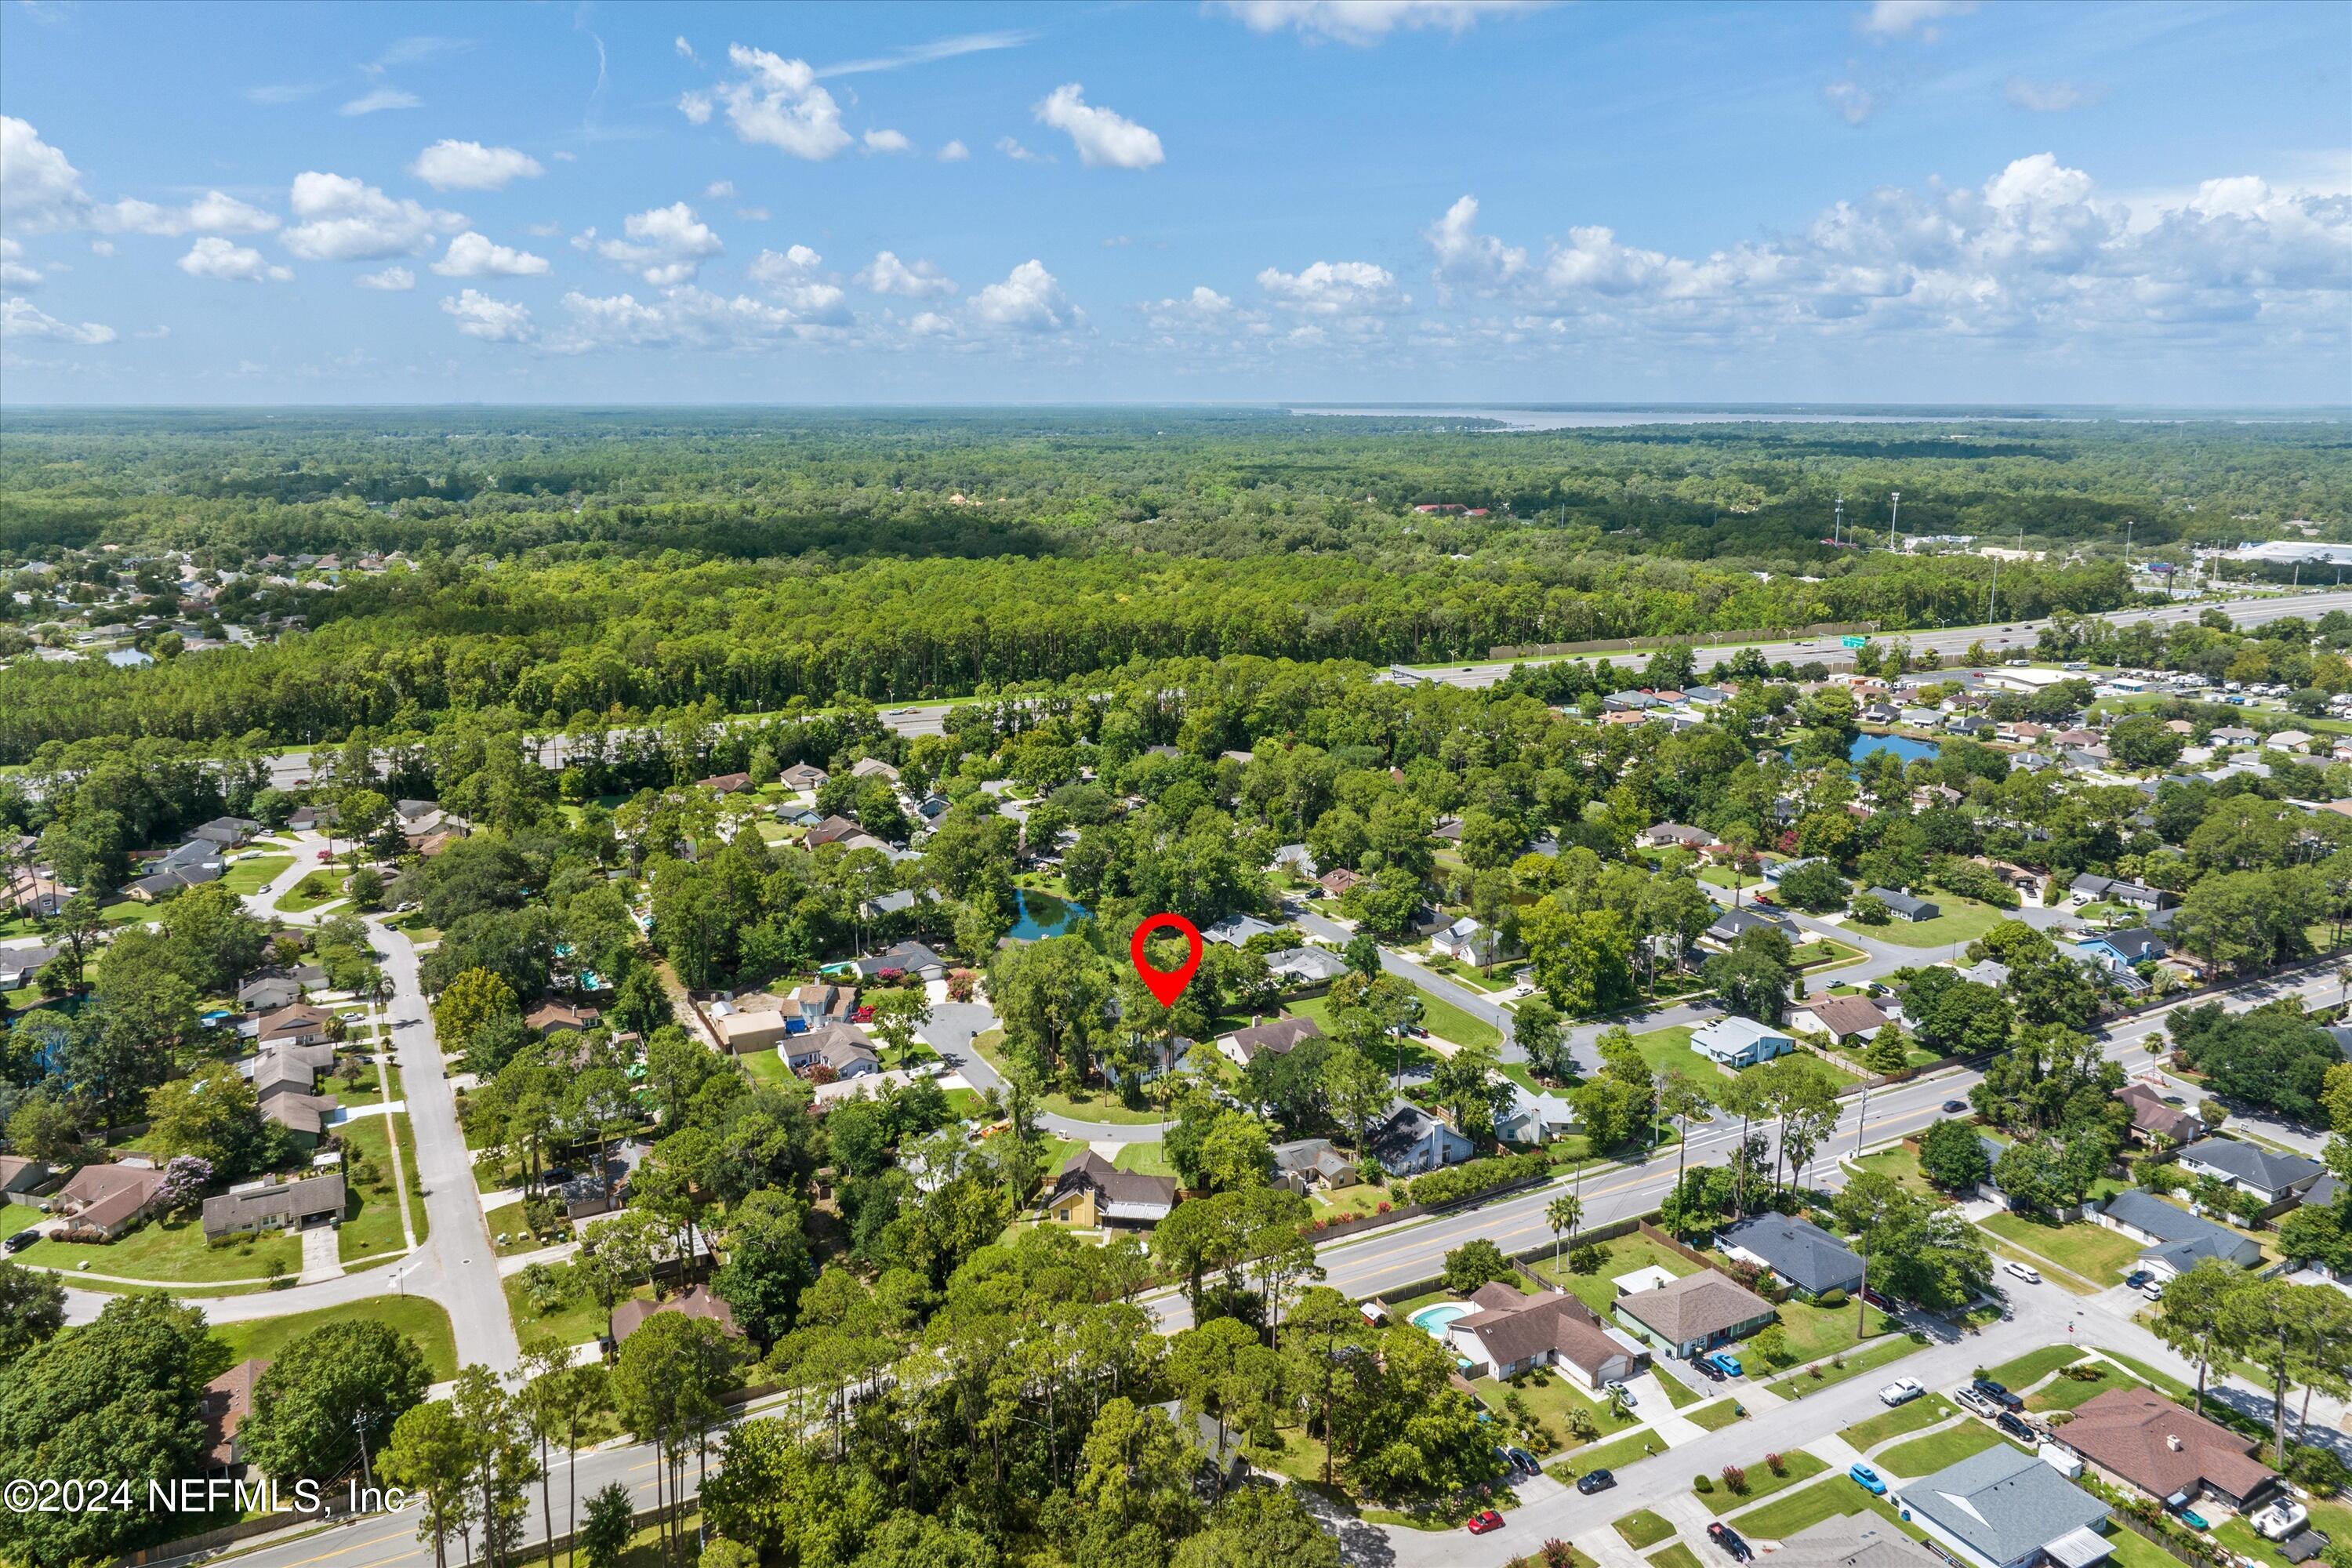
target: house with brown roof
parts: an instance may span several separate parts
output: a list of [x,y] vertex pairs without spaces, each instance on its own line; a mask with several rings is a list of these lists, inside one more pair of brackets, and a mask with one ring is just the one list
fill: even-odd
[[217,1241],[233,1235],[272,1230],[299,1230],[341,1224],[347,1198],[344,1178],[339,1173],[330,1173],[290,1182],[257,1184],[205,1200],[201,1219],[207,1241]]
[[2160,1136],[2183,1146],[2201,1139],[2208,1129],[2200,1117],[2189,1110],[2168,1104],[2157,1090],[2146,1085],[2132,1084],[2116,1091],[2116,1098],[2131,1110],[2131,1130],[2143,1137]]
[[1059,1173],[1045,1206],[1051,1217],[1064,1224],[1090,1228],[1112,1223],[1151,1225],[1167,1216],[1177,1202],[1178,1185],[1174,1178],[1121,1171],[1088,1148],[1071,1155]]
[[324,1041],[327,1037],[327,1026],[331,1016],[324,1009],[306,1004],[288,1006],[262,1016],[257,1021],[255,1037],[257,1046],[263,1047],[278,1045],[308,1045]]
[[1871,1038],[1889,1022],[1899,1022],[1899,1012],[1889,1012],[1864,996],[1817,996],[1791,1008],[1786,1017],[1790,1026],[1804,1032],[1826,1034],[1838,1045],[1858,1037]]
[[659,1302],[635,1299],[619,1303],[612,1315],[614,1344],[617,1346],[652,1318],[667,1312],[713,1322],[730,1337],[742,1336],[728,1303],[711,1292],[707,1286],[698,1284],[682,1294]]
[[47,1163],[26,1156],[0,1153],[0,1196],[32,1194],[49,1181],[54,1173],[53,1169]]
[[740,792],[751,787],[751,777],[748,773],[737,772],[703,778],[698,782],[698,787],[710,790],[723,796]]
[[741,1055],[776,1047],[787,1038],[788,1030],[784,1013],[771,1006],[736,1010],[711,1019],[721,1045],[731,1054]]
[[1776,1316],[1772,1304],[1724,1274],[1706,1269],[1652,1288],[1620,1296],[1612,1305],[1618,1318],[1648,1343],[1671,1354],[1686,1357],[1760,1329]]
[[803,843],[811,849],[828,844],[844,841],[864,833],[862,826],[850,819],[836,815],[827,816],[807,831]]
[[1246,1067],[1251,1060],[1261,1055],[1286,1055],[1305,1040],[1322,1037],[1320,1027],[1309,1017],[1280,1017],[1261,1023],[1254,1016],[1253,1025],[1223,1037],[1218,1042],[1219,1052],[1238,1066]]
[[1507,1283],[1488,1282],[1468,1299],[1478,1310],[1452,1321],[1446,1337],[1457,1354],[1502,1380],[1546,1364],[1572,1368],[1591,1389],[1630,1377],[1647,1358],[1647,1350],[1629,1334],[1609,1329],[1581,1300],[1564,1292],[1528,1296]]
[[273,1363],[268,1359],[254,1358],[239,1363],[207,1384],[203,1394],[202,1410],[206,1424],[209,1458],[217,1468],[233,1471],[244,1464],[244,1455],[237,1436],[240,1426],[251,1410],[254,1391],[260,1378]]
[[2128,1484],[2161,1501],[2180,1507],[2210,1495],[2233,1510],[2245,1510],[2279,1484],[2279,1475],[2252,1458],[2258,1443],[2142,1386],[2110,1388],[2077,1407],[2072,1422],[2053,1429],[2052,1441],[2079,1456],[2110,1481]]
[[322,1050],[331,1062],[331,1047],[289,1047],[263,1052],[254,1065],[252,1079],[259,1111],[265,1120],[284,1127],[314,1147],[341,1106],[337,1097],[315,1093],[317,1063],[310,1059],[314,1050]]
[[1364,879],[1360,873],[1348,868],[1336,868],[1315,879],[1328,899],[1339,900]]
[[524,1020],[528,1028],[541,1035],[584,1030],[595,1025],[602,1015],[597,1008],[575,1005],[560,999],[549,998],[542,1001]]
[[117,1238],[151,1212],[163,1182],[162,1173],[152,1167],[100,1163],[82,1166],[58,1193],[58,1206],[76,1229],[94,1230],[110,1239]]
[[807,763],[798,763],[782,770],[779,780],[785,787],[797,791],[813,791],[826,783],[829,776],[824,770]]

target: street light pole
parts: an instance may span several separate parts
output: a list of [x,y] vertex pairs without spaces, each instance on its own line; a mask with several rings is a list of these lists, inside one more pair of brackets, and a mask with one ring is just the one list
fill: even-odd
[[1891,493],[1889,546],[1890,552],[1895,552],[1898,547],[1896,542],[1897,521],[1899,517],[1899,491],[1895,491]]

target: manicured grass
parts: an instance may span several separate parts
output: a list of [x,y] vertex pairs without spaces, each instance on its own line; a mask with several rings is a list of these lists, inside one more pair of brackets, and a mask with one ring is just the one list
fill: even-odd
[[1380,1205],[1385,1202],[1393,1206],[1403,1200],[1392,1188],[1360,1183],[1335,1192],[1316,1191],[1308,1195],[1313,1218],[1332,1219],[1341,1215],[1361,1216],[1377,1213]]
[[1908,1191],[1948,1202],[1948,1195],[1935,1188],[1921,1173],[1916,1154],[1911,1150],[1899,1146],[1875,1152],[1852,1163],[1863,1170],[1885,1175],[1895,1181]]
[[[384,1096],[379,1091],[379,1081],[374,1063],[367,1063],[362,1068],[355,1088],[345,1089],[340,1079],[328,1081],[327,1088],[346,1110],[354,1110],[384,1102]],[[400,1101],[404,1094],[402,1070],[396,1066],[386,1064],[383,1070],[390,1088],[390,1100]]]
[[1906,1334],[1895,1334],[1845,1357],[1843,1368],[1819,1363],[1822,1377],[1811,1376],[1810,1369],[1768,1385],[1771,1392],[1791,1399],[1884,1367],[1921,1348],[1921,1342]]
[[1612,1527],[1629,1545],[1638,1550],[1651,1546],[1674,1535],[1675,1528],[1671,1522],[1647,1509],[1641,1509],[1612,1521]]
[[1654,1377],[1665,1393],[1670,1404],[1679,1411],[1698,1403],[1701,1396],[1654,1362],[1652,1370]]
[[1743,1467],[1747,1479],[1747,1492],[1734,1495],[1717,1476],[1714,1491],[1695,1494],[1711,1513],[1720,1516],[1770,1494],[1801,1483],[1823,1473],[1828,1468],[1827,1461],[1801,1449],[1783,1453],[1784,1474],[1774,1476],[1759,1457]]
[[47,1267],[70,1274],[85,1261],[92,1272],[154,1282],[160,1286],[199,1285],[212,1281],[268,1279],[273,1262],[282,1265],[284,1278],[290,1279],[300,1272],[301,1245],[298,1237],[279,1233],[246,1237],[215,1247],[206,1243],[200,1222],[193,1216],[167,1221],[150,1220],[111,1244],[87,1245],[44,1238],[13,1258],[26,1267]]
[[2119,1568],[2179,1568],[2179,1561],[2163,1548],[2128,1529],[2118,1526],[2105,1535],[2112,1561]]
[[236,862],[226,867],[220,879],[225,888],[241,896],[250,896],[257,893],[295,863],[292,855],[264,856]]
[[1176,1176],[1177,1173],[1167,1154],[1165,1145],[1157,1142],[1132,1142],[1122,1145],[1113,1163],[1117,1169],[1139,1173],[1171,1177]]
[[1933,1426],[1959,1413],[1956,1407],[1939,1394],[1928,1394],[1842,1430],[1838,1435],[1857,1449],[1867,1453],[1871,1447],[1895,1436]]
[[2126,1369],[2133,1374],[2151,1386],[2177,1400],[2194,1404],[2195,1385],[2143,1362],[2100,1346],[2097,1352],[2103,1357]]
[[1599,1468],[1615,1469],[1665,1451],[1664,1443],[1653,1433],[1645,1429],[1574,1451],[1567,1459],[1547,1470],[1554,1479],[1571,1483],[1576,1477]]
[[404,1251],[406,1244],[394,1194],[394,1174],[385,1125],[390,1121],[399,1140],[404,1170],[407,1178],[411,1221],[418,1243],[425,1241],[428,1226],[407,1115],[400,1112],[390,1117],[372,1116],[341,1125],[336,1130],[347,1151],[355,1151],[358,1162],[356,1180],[348,1166],[345,1174],[357,1210],[348,1211],[338,1245],[346,1268],[379,1261]]
[[1687,1413],[1687,1418],[1704,1430],[1716,1431],[1730,1426],[1742,1418],[1739,1401],[1732,1398],[1722,1398]]
[[1497,1029],[1430,993],[1416,987],[1414,992],[1423,1004],[1422,1026],[1437,1037],[1459,1046],[1478,1045],[1499,1048],[1502,1037]]
[[2005,1442],[1997,1430],[1987,1423],[1973,1420],[1891,1447],[1875,1456],[1873,1462],[1885,1471],[1907,1479],[1927,1476]]
[[[1129,1108],[1116,1094],[1105,1089],[1088,1089],[1074,1096],[1053,1090],[1039,1096],[1038,1110],[1078,1121],[1132,1125],[1159,1122],[1163,1119],[1160,1110],[1151,1107]],[[972,1039],[973,1049],[1002,1074],[1008,1070],[1002,1056],[1003,1030],[988,1030]]]
[[275,906],[279,911],[292,913],[309,911],[342,897],[342,873],[333,868],[320,867],[309,874],[280,896]]
[[2086,1352],[2082,1346],[2062,1344],[2042,1347],[1988,1369],[1985,1375],[2014,1392],[2021,1392],[2042,1377],[2082,1358]]
[[1633,1044],[1653,1070],[1661,1073],[1672,1069],[1684,1073],[1712,1100],[1715,1089],[1725,1082],[1727,1075],[1716,1063],[1691,1048],[1688,1043],[1693,1031],[1689,1026],[1675,1026],[1633,1036]]
[[[1860,1307],[1851,1302],[1837,1309],[1827,1309],[1792,1300],[1779,1305],[1780,1321],[1792,1355],[1791,1364],[1802,1364],[1832,1357],[1853,1349],[1860,1341],[1887,1332],[1895,1326],[1894,1321],[1876,1307]],[[1867,1314],[1867,1333],[1857,1334],[1856,1325],[1862,1314]]]
[[436,1383],[456,1376],[457,1354],[449,1316],[438,1303],[422,1297],[387,1296],[280,1317],[214,1324],[211,1332],[229,1346],[232,1363],[257,1357],[274,1359],[293,1339],[331,1323],[355,1321],[378,1321],[410,1337],[423,1353]]
[[1700,1568],[1699,1561],[1688,1546],[1677,1542],[1647,1557],[1646,1561],[1655,1568]]
[[2105,1286],[2118,1283],[2135,1266],[2144,1245],[2117,1231],[2084,1220],[2061,1226],[2049,1224],[2008,1212],[1996,1212],[1979,1222],[1982,1227],[2061,1269]]
[[[521,1273],[504,1278],[502,1284],[519,1340],[525,1344],[540,1336],[551,1336],[563,1344],[573,1345],[594,1340],[605,1331],[605,1316],[600,1305],[581,1286],[579,1277],[571,1264],[557,1264],[550,1267],[565,1287],[564,1301],[555,1310],[542,1315],[534,1310]],[[640,1285],[628,1294],[631,1298],[651,1296],[650,1288]]]
[[1561,1261],[1557,1268],[1548,1255],[1529,1266],[1541,1278],[1570,1291],[1597,1311],[1606,1315],[1616,1298],[1616,1278],[1652,1265],[1662,1266],[1677,1278],[1696,1272],[1697,1266],[1638,1233],[1601,1244],[1606,1258],[1598,1273],[1579,1276],[1566,1268],[1567,1249],[1563,1248]]
[[773,1048],[739,1055],[734,1058],[756,1082],[778,1084],[793,1076],[782,1055]]
[[1487,976],[1475,968],[1449,958],[1415,956],[1415,961],[1425,967],[1471,989],[1488,994],[1507,991],[1517,983],[1513,976],[1518,965],[1513,963],[1498,965],[1499,974],[1494,977]]
[[[1393,1072],[1400,1070],[1409,1078],[1431,1070],[1442,1058],[1432,1047],[1410,1038],[1391,1039],[1374,1046],[1372,1054],[1381,1064]],[[1283,1005],[1286,1015],[1311,1019],[1328,1037],[1336,1034],[1329,1014],[1328,995],[1290,999]],[[1424,1018],[1425,1026],[1441,1035],[1444,1033],[1433,1018]],[[1418,993],[1427,1001],[1426,993]]]
[[1858,1513],[1872,1508],[1872,1496],[1843,1473],[1764,1505],[1732,1521],[1742,1534],[1751,1540],[1782,1541],[1826,1520]]
[[1938,892],[1931,900],[1945,912],[1935,919],[1916,923],[1895,920],[1883,926],[1853,926],[1855,931],[1893,945],[1916,948],[1948,947],[1951,943],[1973,942],[2003,920],[2013,918],[2013,912],[1998,910],[1991,906]]
[[1609,1404],[1596,1399],[1555,1371],[1546,1370],[1540,1384],[1531,1373],[1510,1384],[1498,1384],[1490,1378],[1480,1378],[1471,1384],[1482,1400],[1497,1412],[1503,1411],[1507,1396],[1517,1394],[1530,1415],[1550,1429],[1563,1449],[1577,1446],[1569,1422],[1571,1413],[1580,1411],[1591,1417],[1601,1437],[1607,1437],[1637,1424],[1633,1417],[1619,1417]]

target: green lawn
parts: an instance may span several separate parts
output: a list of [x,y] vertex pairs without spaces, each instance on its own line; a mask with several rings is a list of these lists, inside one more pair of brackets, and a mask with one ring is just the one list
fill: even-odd
[[1866,1453],[1873,1447],[1895,1436],[1928,1426],[1958,1414],[1958,1408],[1939,1394],[1928,1394],[1843,1429],[1838,1435],[1857,1449]]
[[1490,977],[1475,968],[1448,958],[1416,956],[1415,962],[1457,983],[1482,993],[1494,994],[1507,991],[1516,984],[1516,973],[1519,966],[1517,963],[1507,963],[1498,965],[1498,975]]
[[394,1124],[408,1186],[411,1222],[419,1244],[426,1238],[428,1225],[407,1115],[399,1112],[390,1117],[371,1116],[343,1124],[336,1130],[347,1151],[357,1151],[357,1179],[345,1171],[356,1211],[349,1211],[340,1237],[340,1254],[346,1268],[379,1261],[402,1252],[406,1247],[399,1215],[393,1199],[393,1170],[385,1128],[387,1120]]
[[1430,993],[1416,987],[1414,991],[1424,1007],[1421,1024],[1435,1036],[1456,1045],[1480,1045],[1499,1048],[1502,1037],[1497,1029]]
[[2179,1568],[2179,1562],[2162,1547],[2126,1528],[2116,1526],[2107,1532],[2105,1538],[2110,1547],[2110,1559],[2120,1568]]
[[2098,1354],[2130,1371],[2133,1375],[2176,1400],[2194,1403],[2195,1385],[2129,1356],[2099,1346]]
[[[1373,1047],[1373,1054],[1384,1068],[1410,1074],[1417,1070],[1433,1068],[1443,1058],[1426,1045],[1408,1038],[1389,1040]],[[1336,1034],[1329,1014],[1328,995],[1289,999],[1283,1006],[1286,1015],[1311,1019],[1328,1037]],[[1444,1034],[1433,1016],[1425,1018],[1425,1025],[1437,1034]],[[1427,1001],[1426,993],[1418,993]]]
[[1843,1473],[1763,1505],[1731,1521],[1749,1540],[1782,1541],[1828,1519],[1874,1510],[1892,1520],[1894,1512]]
[[1167,1154],[1164,1142],[1129,1142],[1121,1146],[1113,1163],[1117,1169],[1144,1174],[1174,1177],[1177,1173]]
[[1973,1420],[1889,1447],[1874,1457],[1873,1463],[1888,1473],[1908,1479],[1929,1475],[1988,1449],[2003,1445],[2005,1441],[1995,1428],[1985,1422]]
[[2097,1375],[2082,1377],[2062,1376],[2052,1379],[2042,1389],[2026,1397],[2027,1409],[2034,1412],[2072,1411],[2106,1390],[2137,1386],[2137,1379],[2101,1361],[2090,1360],[2082,1363],[2082,1369]]
[[1732,1398],[1722,1398],[1687,1413],[1687,1418],[1705,1430],[1715,1431],[1730,1426],[1743,1418],[1739,1402]]
[[412,1339],[425,1356],[434,1382],[445,1381],[457,1375],[457,1354],[449,1316],[438,1303],[422,1297],[383,1297],[275,1318],[213,1324],[211,1332],[229,1346],[232,1363],[257,1357],[274,1359],[286,1344],[302,1334],[334,1322],[352,1321],[380,1321]]
[[270,882],[294,864],[294,857],[290,855],[276,856],[258,857],[232,863],[225,868],[221,880],[223,885],[240,896],[251,896],[259,892]]
[[2075,1221],[2060,1226],[2011,1213],[1997,1212],[1980,1222],[1982,1227],[2056,1268],[2103,1285],[2117,1284],[2132,1269],[2144,1245],[2118,1232],[2088,1221]]
[[776,1084],[793,1076],[781,1053],[772,1048],[738,1055],[734,1059],[756,1082]]
[[1870,1154],[1852,1163],[1864,1170],[1887,1176],[1907,1190],[1919,1194],[1948,1202],[1948,1195],[1935,1188],[1921,1173],[1916,1154],[1911,1150],[1899,1146]]
[[1647,1509],[1642,1509],[1612,1521],[1612,1527],[1629,1545],[1638,1550],[1651,1546],[1675,1534],[1674,1524]]
[[1846,1356],[1843,1368],[1818,1363],[1822,1376],[1812,1377],[1811,1368],[1768,1385],[1770,1391],[1791,1399],[1885,1366],[1919,1349],[1923,1344],[1907,1334],[1890,1335],[1864,1350]]
[[14,1260],[27,1267],[47,1267],[70,1274],[84,1262],[93,1273],[109,1274],[165,1285],[199,1285],[213,1281],[268,1279],[273,1262],[281,1265],[283,1277],[290,1280],[300,1271],[301,1244],[298,1238],[281,1233],[245,1237],[215,1247],[206,1244],[200,1222],[190,1217],[165,1221],[149,1221],[110,1244],[86,1245],[45,1238],[16,1256]]
[[[579,1287],[578,1278],[569,1263],[550,1266],[564,1288],[564,1299],[555,1310],[542,1314],[534,1310],[521,1273],[507,1277],[502,1281],[518,1339],[524,1344],[540,1336],[551,1336],[565,1345],[580,1344],[596,1339],[605,1331],[605,1315],[597,1302]],[[640,1285],[629,1293],[631,1297],[651,1297],[651,1288]]]
[[1616,1300],[1616,1278],[1652,1265],[1662,1266],[1677,1278],[1696,1272],[1698,1267],[1638,1232],[1601,1245],[1606,1259],[1596,1274],[1577,1275],[1566,1268],[1566,1248],[1557,1268],[1548,1255],[1528,1266],[1542,1279],[1564,1288],[1605,1316]]
[[1692,1079],[1711,1100],[1715,1089],[1725,1081],[1727,1075],[1716,1063],[1691,1048],[1688,1043],[1693,1031],[1689,1026],[1675,1026],[1633,1036],[1633,1044],[1654,1072],[1676,1070]]
[[1985,1375],[2014,1392],[2021,1392],[2046,1375],[2082,1358],[2087,1352],[2079,1345],[2057,1344],[2042,1347],[1988,1369]]
[[275,907],[281,912],[295,913],[310,911],[342,897],[341,875],[331,868],[321,867],[307,875],[279,897]]
[[[1132,1125],[1157,1123],[1163,1120],[1160,1110],[1152,1107],[1131,1108],[1108,1089],[1088,1089],[1074,1096],[1053,1090],[1038,1097],[1038,1110],[1078,1121]],[[973,1048],[1003,1075],[1008,1070],[1001,1053],[1004,1031],[988,1030],[974,1037]]]
[[1471,1385],[1480,1398],[1497,1414],[1505,1410],[1507,1397],[1515,1394],[1524,1405],[1529,1415],[1549,1429],[1560,1447],[1569,1448],[1578,1446],[1568,1421],[1571,1412],[1580,1411],[1591,1417],[1601,1437],[1605,1438],[1637,1424],[1632,1417],[1619,1417],[1609,1404],[1595,1399],[1557,1371],[1542,1369],[1540,1383],[1536,1373],[1524,1374],[1514,1383],[1499,1384],[1491,1378],[1478,1378]]
[[[1832,1310],[1792,1300],[1779,1305],[1780,1321],[1791,1353],[1791,1365],[1828,1359],[1851,1350],[1863,1340],[1883,1334],[1894,1328],[1894,1321],[1877,1308],[1851,1303]],[[1857,1325],[1863,1313],[1867,1313],[1867,1333],[1857,1334]]]
[[1646,1560],[1654,1568],[1700,1568],[1699,1561],[1690,1548],[1679,1541],[1650,1555]]
[[1567,1460],[1547,1470],[1554,1479],[1571,1483],[1576,1477],[1599,1468],[1614,1469],[1665,1450],[1654,1433],[1643,1429],[1575,1451]]
[[2013,914],[1979,902],[1939,893],[1932,899],[1945,912],[1934,920],[1912,923],[1895,919],[1884,926],[1853,926],[1855,931],[1893,945],[1917,948],[1937,948],[1974,941],[2003,920],[2013,918]]
[[1666,1371],[1664,1366],[1654,1363],[1652,1370],[1654,1376],[1664,1392],[1670,1403],[1675,1409],[1680,1410],[1698,1403],[1701,1396]]
[[1717,1475],[1713,1491],[1695,1494],[1711,1513],[1720,1516],[1765,1497],[1819,1476],[1828,1468],[1827,1461],[1800,1448],[1783,1453],[1784,1473],[1777,1476],[1767,1468],[1760,1456],[1742,1467],[1746,1474],[1747,1491],[1738,1494],[1732,1493]]
[[[346,1089],[340,1079],[329,1080],[328,1089],[345,1109],[354,1110],[384,1102],[384,1096],[379,1091],[379,1081],[374,1063],[363,1065],[356,1088]],[[404,1096],[403,1074],[398,1067],[386,1064],[383,1070],[389,1084],[391,1101],[400,1101]]]

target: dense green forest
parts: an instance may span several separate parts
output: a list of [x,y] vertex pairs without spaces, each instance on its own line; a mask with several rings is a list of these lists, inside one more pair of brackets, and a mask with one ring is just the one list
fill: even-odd
[[[1251,654],[1418,663],[1484,655],[1496,645],[1873,619],[1894,630],[1979,618],[1991,562],[1832,549],[1822,542],[1836,497],[1876,528],[1888,490],[1901,489],[1903,531],[2022,538],[2053,550],[2046,562],[2003,570],[2001,605],[2018,616],[2113,608],[2130,600],[2119,549],[2126,518],[2137,546],[2262,532],[2288,517],[2340,518],[2352,496],[2343,437],[2331,426],[2028,421],[1975,424],[1660,426],[1564,432],[1465,433],[1459,420],[1309,419],[1260,411],[1051,411],[1015,413],[407,411],[11,416],[0,437],[0,566],[67,550],[186,551],[195,570],[250,569],[262,556],[403,551],[417,567],[294,594],[306,627],[262,647],[196,653],[142,669],[22,659],[0,675],[0,760],[23,761],[44,741],[119,733],[304,742],[498,703],[555,723],[712,699],[733,711],[853,694],[878,701],[957,694],[1117,668],[1135,658]],[[28,631],[58,611],[39,601],[9,608]]]

